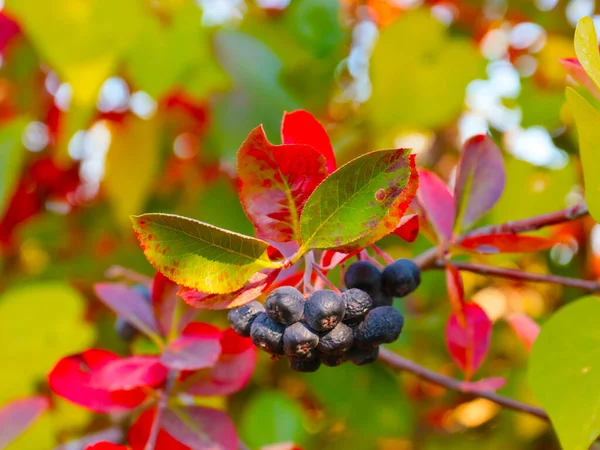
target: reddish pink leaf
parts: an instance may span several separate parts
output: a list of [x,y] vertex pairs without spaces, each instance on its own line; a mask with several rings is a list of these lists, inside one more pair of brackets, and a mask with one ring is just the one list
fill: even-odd
[[292,442],[283,442],[285,443],[280,443],[264,446],[260,449],[263,450],[302,450],[302,447],[301,447],[297,445]]
[[0,15],[0,54],[3,53],[6,48],[9,44],[12,39],[20,33],[20,28],[17,22],[8,16],[3,11]]
[[237,434],[233,424],[227,415],[221,411],[202,407],[190,406],[170,409],[165,410],[161,419],[161,427],[180,443],[196,450],[236,450],[238,442]]
[[530,351],[540,331],[540,327],[532,318],[525,314],[521,313],[511,313],[506,319],[509,324],[528,353]]
[[[142,413],[136,420],[130,428],[128,434],[128,440],[132,450],[145,450],[146,444],[148,440],[156,412],[156,409],[150,409]],[[172,436],[161,426],[157,438],[154,450],[191,450],[191,448],[179,442]]]
[[94,374],[106,365],[119,359],[118,355],[104,350],[96,349],[91,349],[81,353],[66,357],[60,360],[47,377],[51,389],[58,395],[74,403],[100,413],[110,413],[126,411],[137,407],[146,399],[148,394],[141,388],[130,390],[111,391],[94,387],[92,381]]
[[460,325],[464,326],[465,322],[464,309],[464,288],[461,275],[457,268],[451,264],[446,264],[446,280],[448,295],[452,306],[453,312],[456,315]]
[[455,362],[465,373],[466,378],[469,379],[476,371],[480,366],[486,356],[490,342],[492,327],[492,323],[482,308],[478,305],[474,303],[466,303],[464,306],[464,311],[466,323],[465,327],[461,326],[456,314],[452,314],[448,322],[446,329],[446,342],[451,355]]
[[220,333],[216,335],[205,334],[197,335],[190,334],[181,336],[171,343],[163,350],[161,357],[161,362],[172,369],[181,370],[196,370],[211,367],[215,365],[221,353],[220,338]]
[[282,125],[282,140],[284,144],[305,144],[311,146],[324,156],[326,160],[328,174],[333,172],[337,169],[335,157],[331,143],[326,131],[323,127],[308,111],[298,110],[290,113],[284,113]]
[[152,308],[141,293],[131,287],[121,283],[99,283],[94,285],[94,290],[99,299],[107,306],[129,322],[136,328],[147,335],[154,336],[158,335],[159,331],[153,313]]
[[475,382],[465,382],[461,383],[461,388],[464,392],[477,393],[490,392],[494,392],[506,385],[507,379],[500,377],[492,377],[479,380]]
[[179,308],[176,334],[179,335],[182,329],[193,320],[197,312],[187,304],[178,304],[181,300],[178,295],[179,286],[167,278],[158,271],[153,279],[152,294],[152,304],[154,315],[158,320],[158,325],[163,336],[168,336],[171,330],[175,311],[177,307]]
[[397,228],[392,232],[407,242],[412,243],[417,239],[419,232],[419,218],[418,214],[408,214],[410,215],[403,216]]
[[241,202],[248,217],[257,230],[258,237],[280,242],[295,241],[301,243],[299,220],[301,213],[307,200],[314,190],[327,177],[326,160],[316,149],[306,145],[273,145],[268,141],[263,128],[259,126],[251,132],[238,151],[237,158],[238,183]]
[[575,58],[565,58],[558,61],[563,65],[567,72],[577,83],[585,88],[597,98],[600,99],[600,93],[594,83],[584,70],[579,61]]
[[242,288],[232,293],[226,294],[208,294],[184,287],[180,287],[178,294],[190,305],[196,308],[207,309],[225,309],[237,307],[247,303],[255,299],[268,289],[277,277],[281,269],[268,269],[254,274]]
[[501,151],[490,137],[485,135],[476,135],[467,140],[464,145],[458,165],[454,194],[458,211],[457,222],[461,229],[466,229],[488,212],[501,196],[505,186],[506,178],[504,163]]
[[485,235],[468,237],[460,241],[459,246],[465,249],[474,251],[481,254],[511,253],[537,252],[549,249],[559,242],[556,240],[534,236],[511,234],[495,234],[493,235]]
[[4,406],[0,410],[0,448],[5,448],[21,434],[27,430],[35,421],[48,407],[49,403],[47,397],[37,396],[16,400]]
[[166,367],[160,363],[157,357],[151,356],[133,356],[131,357],[123,358],[108,362],[92,374],[91,383],[92,387],[98,388],[110,391],[131,390],[140,387],[158,387],[165,381],[168,371]]
[[249,338],[241,337],[230,328],[222,333],[221,341],[222,353],[216,365],[208,371],[182,373],[181,379],[186,380],[192,377],[198,380],[187,390],[190,394],[201,396],[230,395],[240,390],[247,384],[251,377],[257,362],[257,350]]
[[349,253],[344,253],[331,250],[324,250],[321,256],[321,260],[320,265],[326,272],[333,269],[344,262],[360,253],[360,250]]
[[127,450],[130,448],[124,445],[121,445],[108,442],[99,442],[86,447],[85,450]]
[[417,196],[424,209],[430,224],[432,225],[441,241],[449,241],[452,237],[456,211],[456,206],[454,196],[448,189],[445,183],[434,173],[424,169],[419,169],[419,187]]

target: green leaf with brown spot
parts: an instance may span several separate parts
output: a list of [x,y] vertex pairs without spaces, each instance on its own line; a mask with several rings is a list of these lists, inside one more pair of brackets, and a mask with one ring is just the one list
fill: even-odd
[[164,214],[144,214],[139,216],[132,216],[134,229],[149,262],[159,271],[173,281],[183,286],[207,293],[221,294],[236,291],[256,272],[265,268],[279,268],[283,263],[271,261],[269,257],[271,250],[267,242],[218,228],[186,217]]

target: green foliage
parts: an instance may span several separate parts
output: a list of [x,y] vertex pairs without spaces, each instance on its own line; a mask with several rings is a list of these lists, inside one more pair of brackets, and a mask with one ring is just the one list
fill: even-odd
[[0,214],[2,214],[15,188],[16,181],[21,168],[23,157],[23,147],[21,143],[21,136],[25,123],[21,120],[16,120],[0,128]]

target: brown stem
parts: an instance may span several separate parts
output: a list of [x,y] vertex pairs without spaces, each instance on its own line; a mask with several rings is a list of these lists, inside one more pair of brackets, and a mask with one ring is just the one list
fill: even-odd
[[144,448],[144,450],[153,450],[155,449],[159,431],[160,431],[160,423],[163,412],[167,408],[170,396],[177,378],[179,374],[178,371],[169,371],[164,389],[160,394],[157,404],[155,416],[151,427],[148,439]]
[[385,348],[381,348],[379,355],[380,360],[392,368],[398,370],[403,370],[411,373],[424,380],[451,390],[486,399],[506,408],[530,414],[545,420],[550,420],[543,409],[502,396],[492,392],[479,392],[475,393],[469,390],[466,390],[463,382],[448,376],[432,371]]

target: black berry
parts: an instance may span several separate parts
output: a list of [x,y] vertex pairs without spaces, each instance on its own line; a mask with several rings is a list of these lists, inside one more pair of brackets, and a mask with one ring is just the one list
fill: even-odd
[[382,274],[381,285],[381,289],[384,293],[394,297],[403,297],[414,291],[419,285],[421,281],[420,270],[416,264],[412,260],[406,259],[399,259],[385,268]]
[[117,334],[121,339],[125,341],[129,341],[133,340],[136,335],[138,330],[130,323],[126,320],[121,317],[117,317],[115,324],[115,330]]
[[309,360],[301,358],[289,358],[289,365],[291,369],[300,372],[314,372],[321,366],[321,361],[317,358],[309,359]]
[[349,266],[345,273],[344,278],[345,285],[349,289],[356,288],[364,291],[370,294],[373,294],[379,290],[381,285],[381,271],[373,264],[367,261],[357,261]]
[[373,309],[369,312],[362,323],[354,329],[354,340],[356,345],[361,348],[371,348],[377,345],[394,342],[400,334],[402,329],[404,320],[402,314],[394,308],[390,306],[384,306]]
[[349,358],[352,363],[358,366],[368,364],[376,361],[379,355],[379,345],[369,349],[364,349],[353,347],[348,353]]
[[295,323],[301,319],[303,315],[305,300],[303,295],[296,289],[290,286],[283,286],[272,291],[267,298],[264,305],[266,312],[270,318],[284,325],[290,325]]
[[284,353],[290,357],[308,359],[313,358],[315,354],[315,349],[319,342],[319,337],[315,332],[302,322],[298,322],[286,328],[283,337]]
[[270,354],[279,355],[283,354],[283,335],[285,327],[269,318],[266,314],[261,312],[253,321],[251,328],[250,336],[254,345],[261,348]]
[[393,297],[383,292],[379,291],[373,297],[373,303],[375,309],[375,307],[386,306],[392,306],[393,302]]
[[348,360],[347,354],[343,353],[338,355],[333,355],[319,354],[319,358],[321,362],[322,363],[327,366],[332,367],[338,366],[342,364]]
[[361,320],[369,310],[373,308],[373,301],[369,295],[364,291],[354,288],[352,288],[342,293],[341,297],[345,305],[345,313],[343,321],[352,323]]
[[335,328],[324,335],[320,339],[317,348],[320,353],[327,355],[340,355],[351,349],[353,342],[353,330],[348,326],[340,322]]
[[228,320],[230,325],[237,334],[249,338],[252,324],[255,319],[260,313],[265,311],[263,305],[257,301],[253,301],[232,309],[228,312]]
[[316,331],[327,331],[333,329],[342,319],[345,313],[345,307],[344,302],[340,296],[334,292],[329,290],[318,290],[313,293],[305,304],[304,313],[304,317],[307,324]]

